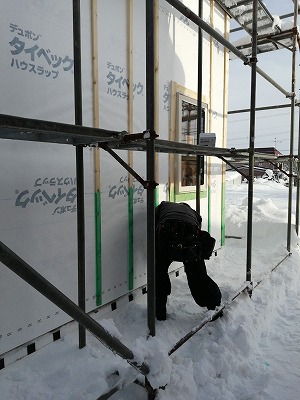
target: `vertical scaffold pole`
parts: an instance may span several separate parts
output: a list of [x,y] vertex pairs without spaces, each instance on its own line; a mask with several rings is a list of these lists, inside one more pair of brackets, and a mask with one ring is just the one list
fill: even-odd
[[[147,190],[147,310],[149,334],[155,337],[155,150],[154,135],[150,135],[150,137],[147,141],[147,179],[149,183],[149,186]],[[154,36],[154,0],[146,0],[146,90],[147,94],[146,101],[146,117],[147,129],[154,134]]]
[[[289,172],[290,175],[289,180],[288,205],[288,215],[287,238],[287,251],[290,252],[291,250],[291,230],[292,220],[291,222],[292,214],[293,190],[293,164],[294,142],[294,126],[295,104],[295,92],[296,70],[295,66],[296,64],[296,33],[293,34],[292,63],[292,71],[291,94],[291,113],[290,136],[290,149]],[[294,24],[293,26],[297,28],[298,2],[298,1],[294,1]]]
[[246,281],[251,282],[252,278],[251,275],[252,253],[252,241],[253,215],[253,191],[254,169],[254,156],[255,134],[255,119],[256,97],[256,82],[257,46],[257,20],[258,2],[257,0],[253,0],[252,34],[252,57],[250,58],[251,68],[251,89],[250,112],[250,123],[249,156],[249,170],[248,193],[248,208],[247,231],[247,250],[246,273]]
[[[198,90],[197,99],[197,145],[201,144],[200,143],[201,124],[202,118],[202,61],[203,39],[202,28],[198,25],[198,85],[197,92]],[[203,156],[197,155],[196,160],[196,210],[200,215],[200,197],[201,175],[201,166],[203,169]],[[202,18],[202,12],[203,6],[202,1],[199,1],[199,17]]]
[[[84,202],[84,177],[83,154],[83,146],[76,146],[76,166],[77,188],[77,234],[78,256],[78,306],[85,312],[85,225]],[[81,69],[81,41],[80,18],[80,0],[73,0],[73,31],[74,65],[74,93],[75,115],[75,125],[82,125],[82,92]],[[79,349],[85,347],[86,343],[86,329],[81,325],[79,325]]]
[[299,114],[298,119],[299,117],[298,145],[298,149],[297,166],[297,177],[296,200],[296,232],[299,237],[300,235],[300,223],[299,219],[300,207],[300,158],[299,160],[300,154],[300,109],[298,106],[298,112]]

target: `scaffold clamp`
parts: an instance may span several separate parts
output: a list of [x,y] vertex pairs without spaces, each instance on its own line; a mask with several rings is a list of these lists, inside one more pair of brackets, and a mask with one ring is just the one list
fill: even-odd
[[155,189],[158,185],[159,184],[155,181],[146,180],[145,182],[144,180],[144,185],[143,185],[145,189]]
[[248,56],[247,61],[244,62],[244,65],[247,65],[256,64],[258,61],[257,57],[249,57]]

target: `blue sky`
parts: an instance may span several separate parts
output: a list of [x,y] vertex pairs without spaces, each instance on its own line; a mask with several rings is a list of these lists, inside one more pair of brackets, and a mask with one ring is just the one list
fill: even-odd
[[[291,123],[290,108],[267,111],[260,111],[256,113],[256,124],[255,147],[275,147],[284,154],[289,154],[290,146],[290,127]],[[243,109],[250,107],[250,79],[251,69],[238,60],[230,60],[229,71],[229,110]],[[284,49],[259,55],[257,65],[273,79],[281,85],[286,91],[290,92],[292,84],[291,80],[292,74],[292,53]],[[241,113],[228,116],[228,136],[227,147],[246,148],[249,146],[249,113]],[[257,107],[291,103],[285,96],[259,75],[257,77],[257,90],[256,103]],[[264,2],[271,14],[280,16],[285,14],[292,13],[294,9],[294,4],[292,0],[265,0]],[[295,112],[295,128],[294,155],[298,149],[299,121],[299,111],[297,106]],[[299,89],[300,85],[299,62],[299,52],[298,50],[296,61],[296,98],[300,98]],[[231,34],[231,42],[241,37],[241,33]]]

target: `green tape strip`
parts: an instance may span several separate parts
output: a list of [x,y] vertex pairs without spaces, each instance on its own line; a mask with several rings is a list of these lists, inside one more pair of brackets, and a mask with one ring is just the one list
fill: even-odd
[[[175,202],[180,202],[184,201],[195,200],[196,198],[196,192],[194,191],[195,192],[177,193],[175,194],[174,199]],[[207,196],[207,192],[205,191],[200,191],[200,198],[206,198]]]
[[175,189],[173,184],[170,188],[169,195],[169,201],[171,202],[175,202]]
[[101,200],[100,193],[99,191],[95,193],[95,238],[96,260],[96,306],[100,306],[102,303],[102,259],[101,254],[102,256],[101,247]]
[[133,188],[129,186],[128,199],[128,290],[132,290],[134,285],[133,286],[134,278],[134,254],[133,239],[134,241],[133,234],[134,230],[133,223]]
[[208,187],[207,193],[208,201],[208,232],[212,231],[211,230],[211,189],[209,185]]
[[225,225],[226,215],[226,211],[225,194],[226,196],[225,190],[226,188],[224,180],[222,183],[222,191],[221,210],[221,245],[224,245],[225,243]]

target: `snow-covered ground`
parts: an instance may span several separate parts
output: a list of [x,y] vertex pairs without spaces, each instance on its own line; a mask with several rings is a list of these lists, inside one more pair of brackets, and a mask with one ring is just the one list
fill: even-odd
[[[138,361],[146,361],[151,369],[149,380],[154,387],[166,386],[157,393],[157,400],[243,400],[299,400],[300,387],[300,265],[299,242],[292,228],[292,255],[281,262],[287,254],[286,248],[288,189],[282,184],[260,179],[254,183],[253,236],[252,275],[254,282],[261,282],[254,290],[251,298],[244,292],[225,309],[223,317],[207,324],[179,349],[170,356],[166,355],[177,341],[209,315],[207,310],[196,305],[190,295],[184,273],[172,280],[172,294],[169,298],[167,322],[157,322],[155,338],[147,338],[145,295],[113,312],[103,322],[105,328],[119,338],[133,351]],[[127,362],[114,355],[89,333],[85,349],[78,350],[77,331],[12,364],[0,371],[0,398],[4,400],[53,400],[78,399],[95,400],[114,383],[134,379],[137,373]],[[219,285],[225,302],[239,291],[245,281],[246,271],[247,184],[228,186],[226,193],[227,216],[226,221],[226,245],[207,264],[208,272]],[[148,399],[145,390],[138,385],[133,384],[116,393],[112,398],[125,400]]]

